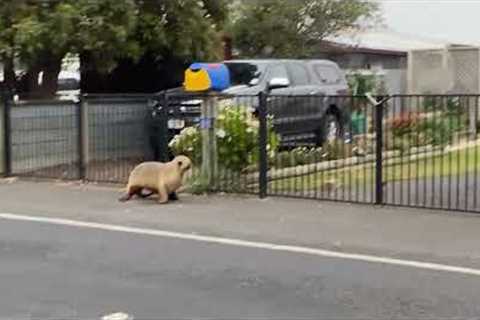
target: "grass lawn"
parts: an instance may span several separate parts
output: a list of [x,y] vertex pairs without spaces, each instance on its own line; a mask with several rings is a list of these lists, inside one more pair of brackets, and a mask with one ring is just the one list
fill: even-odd
[[[421,159],[412,160],[406,157],[396,159],[394,164],[391,159],[384,165],[383,182],[389,182],[413,179],[427,179],[432,177],[465,175],[469,173],[480,172],[480,146],[478,146],[450,152],[444,152],[440,155],[428,157]],[[276,180],[269,183],[270,187],[278,191],[284,190],[293,191],[318,190],[328,189],[330,185],[335,184],[335,186],[369,188],[374,183],[375,177],[375,163],[367,163],[369,164],[358,165],[345,168],[328,170],[301,176]]]

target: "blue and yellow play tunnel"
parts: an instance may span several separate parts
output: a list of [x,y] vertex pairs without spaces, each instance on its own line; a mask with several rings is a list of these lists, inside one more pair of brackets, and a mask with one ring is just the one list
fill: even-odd
[[184,89],[190,92],[213,91],[221,91],[227,89],[230,85],[230,78],[229,71],[225,64],[217,63],[193,63],[185,72]]

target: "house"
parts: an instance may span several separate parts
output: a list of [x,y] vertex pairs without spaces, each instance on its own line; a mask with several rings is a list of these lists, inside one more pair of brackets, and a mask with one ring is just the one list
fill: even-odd
[[345,32],[334,37],[330,37],[320,42],[317,52],[314,54],[314,58],[320,58],[329,59],[337,62],[342,69],[346,70],[347,73],[357,71],[364,73],[374,74],[382,78],[389,94],[403,94],[409,92],[408,76],[408,72],[410,52],[421,50],[441,50],[446,48],[467,47],[471,47],[469,45],[409,35],[396,32],[387,28],[370,30],[356,31]]

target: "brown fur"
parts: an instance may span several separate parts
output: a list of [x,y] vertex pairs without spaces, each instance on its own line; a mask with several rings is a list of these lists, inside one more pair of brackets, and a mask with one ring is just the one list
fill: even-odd
[[126,194],[119,199],[121,201],[128,201],[135,195],[142,197],[142,190],[146,189],[154,193],[158,193],[158,199],[159,203],[166,203],[178,189],[182,186],[184,174],[191,168],[191,163],[190,159],[184,156],[177,156],[171,161],[166,163],[156,162],[144,162],[135,167],[130,174],[126,190]]

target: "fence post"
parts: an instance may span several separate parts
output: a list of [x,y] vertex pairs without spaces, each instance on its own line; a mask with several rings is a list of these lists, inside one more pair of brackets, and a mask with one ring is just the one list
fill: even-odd
[[201,112],[200,126],[202,137],[202,157],[201,176],[210,189],[211,188],[217,174],[218,166],[217,153],[217,149],[215,131],[216,107],[216,101],[215,96],[207,93],[206,97],[203,100]]
[[159,155],[160,161],[166,162],[170,161],[168,151],[168,134],[169,136],[168,127],[168,118],[169,102],[167,93],[164,91],[161,97],[161,104],[159,109],[160,117],[160,124],[159,122],[160,127],[159,138],[161,139],[157,140],[157,144],[158,143],[157,147],[159,151]]
[[11,144],[11,97],[8,91],[2,91],[2,110],[0,126],[0,137],[2,137],[2,141],[1,141],[3,152],[1,152],[0,171],[5,177],[9,177],[12,173],[12,167]]
[[1,95],[2,93],[1,100],[2,98],[0,105],[0,177],[4,175],[5,173],[6,154],[5,153],[6,148],[5,147],[5,136],[6,132],[5,127],[5,102],[4,93],[2,90]]
[[267,123],[267,93],[263,92],[259,92],[259,104],[258,108],[259,124],[259,179],[259,197],[263,199],[267,197],[267,193],[268,179],[267,175],[268,169],[268,165],[267,142],[268,138]]
[[87,100],[84,95],[81,95],[78,105],[77,112],[78,139],[78,145],[79,167],[79,175],[81,180],[85,181],[87,176],[87,168],[89,160],[89,134],[88,111],[88,104]]
[[383,193],[383,125],[384,109],[383,111],[385,101],[382,97],[378,97],[375,106],[375,129],[376,147],[375,186],[375,204],[380,205],[384,204]]

